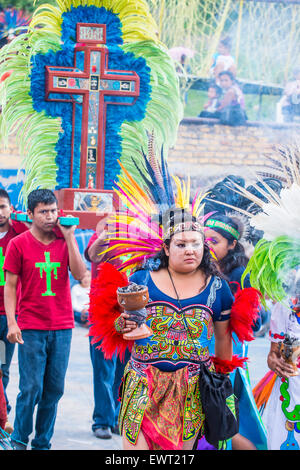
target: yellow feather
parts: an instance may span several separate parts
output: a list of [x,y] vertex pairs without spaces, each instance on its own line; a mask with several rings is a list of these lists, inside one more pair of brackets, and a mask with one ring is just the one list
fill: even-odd
[[175,176],[173,176],[177,191],[176,202],[176,207],[184,209],[189,208],[190,190],[190,177],[188,177],[187,185],[186,186],[185,181],[181,180],[180,179],[179,177]]
[[204,204],[202,204],[203,199],[210,193],[207,192],[203,194],[201,193],[199,193],[194,203],[193,211],[192,215],[198,218],[201,212],[203,212],[204,206]]
[[133,194],[137,202],[140,204],[140,197],[142,197],[146,206],[148,210],[152,211],[156,208],[155,207],[153,203],[149,197],[143,190],[135,181],[129,173],[121,163],[119,162],[120,165],[123,171],[127,177],[129,182],[129,184],[124,177],[120,176],[121,184],[125,187],[126,191],[129,190],[131,194]]

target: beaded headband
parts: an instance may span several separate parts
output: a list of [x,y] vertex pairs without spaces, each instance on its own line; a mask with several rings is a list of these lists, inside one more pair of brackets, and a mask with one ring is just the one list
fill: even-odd
[[214,228],[219,228],[226,231],[231,234],[234,238],[238,240],[240,237],[240,233],[235,229],[228,224],[224,223],[224,222],[213,219],[208,219],[205,225],[213,229]]
[[176,233],[180,232],[189,231],[195,231],[199,232],[204,233],[203,226],[199,222],[191,221],[186,221],[188,222],[183,222],[172,225],[165,231],[163,231],[163,240],[169,239],[170,237]]

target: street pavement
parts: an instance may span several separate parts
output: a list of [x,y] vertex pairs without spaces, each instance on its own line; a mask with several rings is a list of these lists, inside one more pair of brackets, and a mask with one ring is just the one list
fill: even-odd
[[[54,435],[52,439],[52,450],[121,450],[122,448],[120,436],[113,435],[112,439],[106,440],[96,438],[92,432],[93,394],[92,368],[89,353],[89,343],[86,329],[79,326],[76,326],[73,332],[73,337],[69,365],[66,377],[65,388],[65,393],[59,403]],[[263,338],[257,338],[251,343],[249,343],[249,369],[252,388],[259,381],[268,370],[266,360],[269,348],[269,340],[265,337]],[[18,374],[17,349],[15,351],[10,370],[10,380],[7,391],[12,408],[11,412],[9,416],[9,421],[13,424],[15,404],[18,391]]]

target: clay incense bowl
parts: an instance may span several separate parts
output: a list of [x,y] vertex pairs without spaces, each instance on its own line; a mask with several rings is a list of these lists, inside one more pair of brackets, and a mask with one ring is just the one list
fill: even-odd
[[[147,305],[149,298],[148,286],[138,285],[132,283],[127,286],[117,289],[117,296],[119,305],[125,310],[129,312],[137,310],[142,309]],[[127,333],[123,334],[123,338],[127,340],[134,340],[146,338],[153,334],[152,330],[144,322],[142,325]]]
[[124,288],[118,288],[117,292],[117,296],[119,305],[127,311],[138,310],[144,308],[147,304],[149,299],[148,286],[138,286],[140,289],[136,291],[126,292],[123,291]]

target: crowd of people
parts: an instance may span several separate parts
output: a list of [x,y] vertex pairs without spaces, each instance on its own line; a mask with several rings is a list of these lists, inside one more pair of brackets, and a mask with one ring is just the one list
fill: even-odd
[[[218,449],[218,443],[207,442],[204,405],[201,401],[201,368],[204,363],[210,372],[228,373],[237,400],[241,399],[239,428],[227,442],[227,447],[236,450],[258,450],[264,431],[252,395],[248,379],[244,378],[244,389],[237,385],[245,375],[244,362],[247,355],[247,338],[260,329],[263,312],[262,306],[250,320],[247,335],[242,337],[238,327],[232,329],[237,292],[251,290],[249,276],[243,277],[249,259],[244,249],[245,227],[235,213],[225,215],[209,209],[201,224],[195,210],[199,205],[195,198],[192,205],[194,212],[177,207],[162,218],[163,240],[160,250],[155,249],[130,273],[129,284],[147,286],[149,294],[146,317],[152,335],[130,341],[123,359],[117,352],[108,358],[106,337],[104,347],[90,335],[90,356],[93,373],[94,405],[92,431],[98,439],[110,439],[113,433],[122,434],[123,450],[189,450]],[[114,214],[106,214],[98,225],[83,254],[79,252],[75,237],[75,227],[66,227],[60,224],[56,197],[51,190],[38,189],[31,192],[27,200],[30,223],[21,223],[11,219],[12,208],[8,193],[0,189],[0,243],[5,279],[1,284],[0,339],[6,346],[6,360],[1,366],[0,391],[0,445],[19,450],[27,449],[32,431],[31,449],[50,449],[59,401],[63,394],[74,323],[88,328],[101,312],[92,311],[91,290],[94,281],[107,283],[99,274],[98,267],[112,263],[117,273],[125,259],[119,255],[113,262],[109,252],[116,248],[113,237],[107,250],[108,220]],[[292,308],[290,316],[291,322],[286,325],[276,306],[271,319],[271,348],[267,361],[271,370],[281,377],[290,377],[292,366],[287,365],[278,352],[278,338],[282,340],[282,332],[299,324]],[[12,404],[7,396],[10,364],[16,343],[18,346],[19,392],[16,402],[14,424],[8,418]],[[135,331],[138,323],[130,317],[131,312],[119,310],[117,319],[105,319],[106,336],[110,336],[108,322],[114,322],[115,336]],[[134,238],[125,241],[127,266],[136,248]],[[278,447],[278,439],[270,435],[270,449]],[[98,305],[107,303],[102,289]],[[71,290],[69,272],[77,282]],[[245,410],[243,403],[245,393],[250,396]],[[91,264],[91,273],[83,258]],[[118,248],[124,242],[118,237]],[[275,410],[274,398],[269,403]]]
[[[253,317],[247,330],[243,313],[252,311],[249,304],[238,310],[237,300],[244,295],[251,295],[252,289],[245,271],[248,260],[243,244],[251,231],[247,232],[241,218],[237,214],[221,215],[209,208],[204,221],[197,216],[195,208],[199,207],[200,200],[194,199],[189,208],[181,190],[177,188],[181,206],[165,212],[161,216],[163,242],[146,240],[144,232],[136,231],[131,225],[132,237],[124,238],[127,231],[122,213],[115,216],[115,233],[111,232],[110,247],[107,253],[116,250],[127,256],[124,267],[136,267],[129,279],[130,284],[147,286],[150,300],[145,308],[135,309],[133,318],[130,309],[120,314],[118,310],[108,319],[107,310],[101,319],[100,305],[109,295],[110,287],[105,281],[107,274],[103,271],[91,310],[96,332],[103,337],[103,350],[107,353],[118,340],[124,348],[124,340],[116,338],[116,331],[127,336],[132,333],[131,355],[125,369],[121,393],[122,398],[119,419],[119,424],[123,439],[123,448],[129,450],[186,449],[218,449],[218,443],[212,443],[206,433],[206,402],[201,399],[202,363],[211,371],[229,372],[233,390],[240,404],[240,423],[232,438],[228,440],[227,447],[236,450],[275,449],[270,439],[270,428],[267,445],[266,434],[253,397],[243,362],[247,354],[247,343],[261,327],[260,323],[265,315],[264,307],[260,304],[257,317]],[[152,171],[153,185],[148,184],[152,202],[158,202],[165,190],[168,203],[173,202],[172,190],[165,181],[167,187],[163,187]],[[133,214],[132,222],[138,224],[139,219],[145,220],[150,200],[148,195],[131,207]],[[123,202],[130,204],[135,191],[141,194],[138,185],[128,181],[128,185],[120,183],[119,190],[124,196]],[[291,369],[286,368],[276,345],[276,360],[267,359],[272,372],[280,369],[280,374],[289,374]],[[137,323],[139,315],[146,320],[151,333],[138,337]],[[227,203],[233,201],[224,194],[228,187],[224,183],[222,192]],[[251,236],[257,242],[263,235],[253,232]],[[133,262],[141,258],[145,260],[143,265]],[[270,358],[274,356],[275,347],[271,346]],[[289,299],[291,311],[294,316],[292,299]],[[115,277],[117,281],[122,285],[122,278]],[[233,337],[228,333],[233,329]]]
[[[0,188],[0,342],[5,345],[5,358],[0,357],[0,448],[19,450],[50,450],[59,403],[63,395],[75,323],[88,330],[94,404],[91,430],[97,439],[111,439],[113,434],[121,434],[123,450],[242,450],[300,448],[299,383],[299,361],[287,362],[283,354],[300,356],[299,243],[282,236],[278,220],[276,237],[263,241],[263,233],[257,234],[249,255],[244,244],[249,239],[245,221],[235,212],[226,214],[217,204],[210,210],[210,202],[199,191],[191,198],[190,184],[170,175],[161,150],[159,162],[154,154],[134,162],[135,177],[126,170],[114,187],[121,201],[120,210],[103,216],[82,254],[75,239],[75,226],[66,226],[60,222],[57,198],[52,190],[34,189],[26,200],[28,222],[19,222],[12,217],[13,210],[8,193]],[[244,98],[236,79],[237,70],[228,37],[220,41],[210,71],[212,80],[208,90],[208,100],[199,116],[218,118],[223,125],[241,125],[247,121]],[[247,365],[248,343],[261,331],[265,316],[270,322],[270,350],[265,360],[275,377],[268,399],[263,400],[269,415],[265,428],[252,393]],[[287,86],[280,111],[291,120],[296,112],[299,73],[293,86]],[[14,405],[8,397],[9,369],[17,344],[19,392]],[[279,191],[264,185],[261,193],[268,201],[274,196],[273,212],[281,205]],[[292,166],[282,175],[290,182],[296,173],[294,190],[300,181],[299,164],[292,156]],[[280,293],[283,285],[287,289],[284,308],[273,300],[272,288]],[[274,279],[284,263],[291,271],[292,279]],[[271,301],[271,319],[267,313],[259,287],[263,288]],[[124,306],[132,293],[140,299],[141,305]],[[266,214],[256,193],[253,200],[257,211]],[[226,385],[227,395],[220,395],[216,382]],[[232,202],[225,192],[228,180],[221,190],[225,204]],[[298,247],[287,258],[277,260],[292,247]],[[14,423],[8,422],[12,405],[15,412]],[[252,267],[258,270],[257,278],[249,276]],[[124,299],[118,302],[118,294],[123,287]],[[258,284],[262,274],[271,279]],[[216,424],[219,417],[224,418],[223,427]],[[140,327],[147,324],[146,333],[140,334]],[[70,274],[76,282],[71,289]],[[241,210],[250,214],[248,205]],[[275,419],[280,433],[273,425]]]
[[213,118],[219,119],[222,124],[229,125],[243,125],[247,119],[245,108],[245,101],[242,91],[237,82],[236,77],[237,70],[234,58],[231,54],[231,42],[229,37],[224,37],[219,43],[216,54],[214,54],[212,64],[210,71],[211,79],[208,90],[208,101],[205,103],[204,108],[198,117]]

